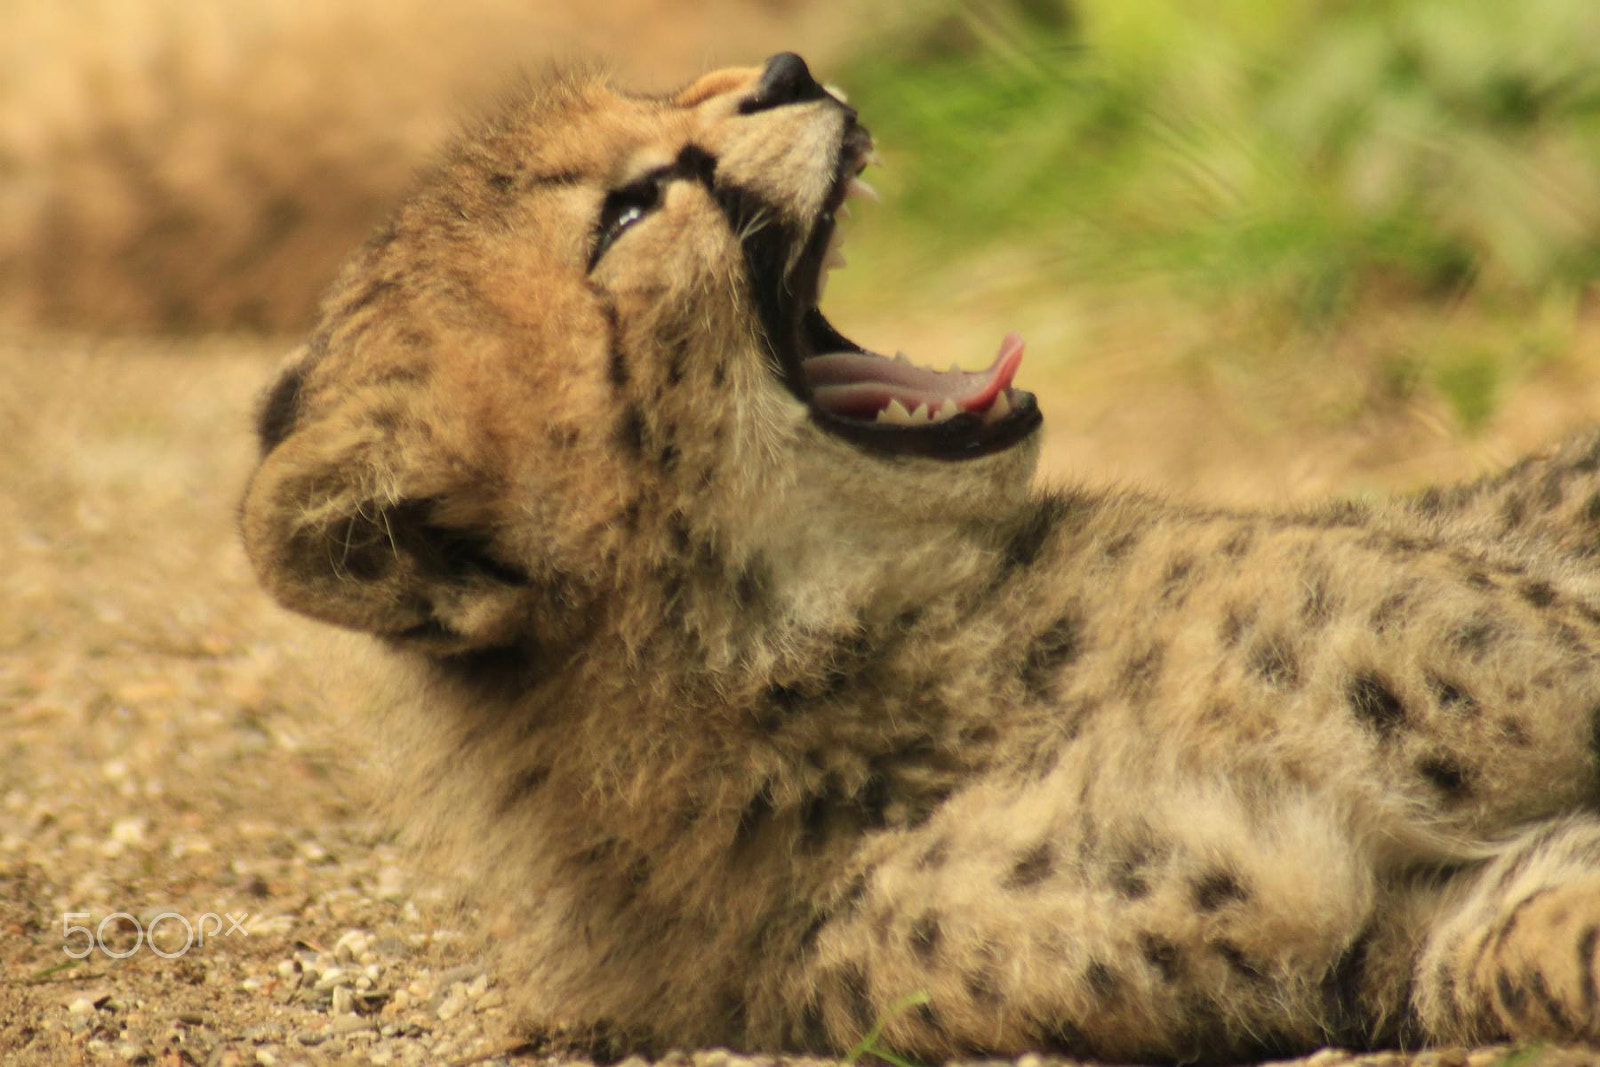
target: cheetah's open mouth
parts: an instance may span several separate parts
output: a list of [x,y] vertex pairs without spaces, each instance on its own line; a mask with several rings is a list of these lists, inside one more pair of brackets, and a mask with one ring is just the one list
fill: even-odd
[[1037,429],[1043,420],[1033,394],[1011,387],[1023,354],[1023,340],[1016,334],[1007,335],[991,365],[983,371],[937,370],[912,363],[902,355],[890,358],[869,351],[838,333],[816,306],[828,271],[841,263],[836,247],[836,222],[848,198],[876,196],[859,178],[872,154],[872,140],[865,128],[852,123],[843,140],[834,184],[819,217],[785,277],[757,280],[777,283],[775,293],[764,294],[762,314],[785,385],[809,407],[814,421],[824,429],[874,451],[949,459],[974,458],[1015,444]]

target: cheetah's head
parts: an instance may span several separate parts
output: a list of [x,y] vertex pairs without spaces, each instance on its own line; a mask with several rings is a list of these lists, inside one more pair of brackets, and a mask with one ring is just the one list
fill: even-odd
[[514,640],[532,619],[567,615],[602,589],[693,561],[698,573],[746,574],[757,556],[769,567],[816,568],[811,549],[825,541],[833,568],[908,549],[895,541],[918,524],[980,522],[1026,491],[1041,417],[1031,394],[1012,387],[1022,342],[1008,337],[986,370],[940,372],[866,351],[836,331],[818,308],[847,199],[869,193],[858,177],[872,159],[872,139],[843,100],[817,83],[798,56],[783,53],[760,67],[712,72],[670,98],[624,95],[601,78],[569,78],[527,93],[449,151],[384,227],[352,258],[326,300],[320,325],[269,394],[259,421],[264,455],[244,505],[245,543],[266,586],[288,606],[326,620],[446,652]]

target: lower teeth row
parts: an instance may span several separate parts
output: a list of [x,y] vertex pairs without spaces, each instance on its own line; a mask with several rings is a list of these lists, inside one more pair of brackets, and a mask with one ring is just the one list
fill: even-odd
[[[927,403],[920,404],[913,410],[909,410],[897,399],[891,399],[887,405],[878,411],[875,422],[909,426],[937,424],[946,421],[960,412],[954,400],[946,399],[940,407],[931,410]],[[1001,390],[989,408],[982,413],[984,422],[994,422],[1009,415],[1012,409],[1009,397],[1010,390]]]

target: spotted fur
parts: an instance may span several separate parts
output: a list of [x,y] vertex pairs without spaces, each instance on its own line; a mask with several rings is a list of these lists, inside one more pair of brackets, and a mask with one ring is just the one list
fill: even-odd
[[[638,98],[589,77],[546,85],[455,145],[374,240],[357,252],[261,413],[262,460],[243,506],[244,541],[265,586],[290,608],[372,636],[394,679],[375,730],[404,774],[399,812],[439,868],[466,872],[490,914],[501,967],[531,1018],[607,1026],[634,1045],[843,1050],[911,992],[929,1002],[888,1018],[885,1041],[922,1059],[1040,1050],[1147,1060],[1258,1056],[1319,1046],[1600,1035],[1595,952],[1600,941],[1600,597],[1593,562],[1600,523],[1600,448],[1588,437],[1484,482],[1375,508],[1346,505],[1297,514],[1206,511],[1118,491],[1032,489],[1032,441],[959,462],[882,454],[826,431],[780,379],[762,317],[825,201],[848,111],[828,94],[764,98],[760,70],[726,70],[667,98]],[[619,236],[597,231],[611,198],[647,173],[661,174],[659,204]]]

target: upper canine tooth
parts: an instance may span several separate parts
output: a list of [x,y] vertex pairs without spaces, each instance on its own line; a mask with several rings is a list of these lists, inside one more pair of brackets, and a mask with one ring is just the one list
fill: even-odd
[[836,268],[842,268],[848,266],[847,261],[842,252],[835,247],[830,247],[828,250],[824,259],[823,266],[829,269]]
[[852,178],[846,188],[846,198],[863,198],[875,202],[880,202],[881,198],[874,188],[859,178]]
[[823,89],[841,103],[848,103],[848,97],[846,93],[835,85],[829,83],[824,85]]
[[836,218],[841,219],[850,218],[852,214],[847,204],[842,203],[834,212]]
[[896,362],[910,364],[911,362],[906,354],[902,351],[897,351],[893,357]]

